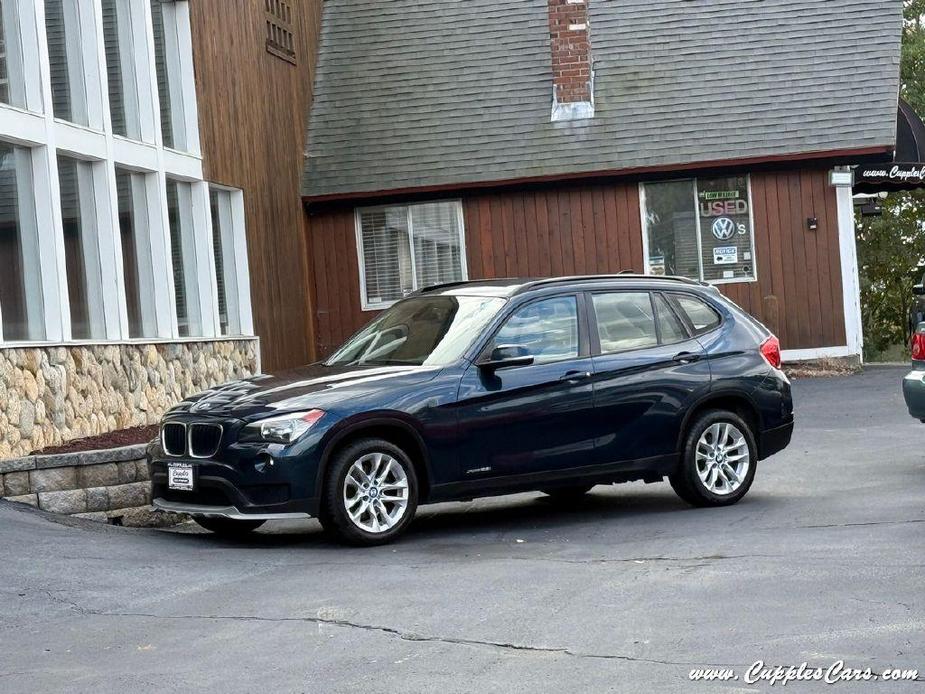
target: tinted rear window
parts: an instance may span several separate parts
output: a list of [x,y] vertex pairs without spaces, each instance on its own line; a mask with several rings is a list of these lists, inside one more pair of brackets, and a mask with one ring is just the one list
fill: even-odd
[[696,335],[702,334],[711,331],[721,323],[721,317],[717,311],[701,299],[689,295],[675,294],[673,298],[684,316],[686,316]]

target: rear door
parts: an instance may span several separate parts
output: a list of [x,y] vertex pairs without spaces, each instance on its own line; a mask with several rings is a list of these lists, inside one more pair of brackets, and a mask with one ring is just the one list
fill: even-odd
[[684,415],[695,401],[710,390],[710,368],[702,347],[670,302],[660,292],[640,290],[614,291],[590,293],[588,300],[594,371],[594,424],[597,435],[596,456],[602,464],[667,456],[678,450],[678,440]]

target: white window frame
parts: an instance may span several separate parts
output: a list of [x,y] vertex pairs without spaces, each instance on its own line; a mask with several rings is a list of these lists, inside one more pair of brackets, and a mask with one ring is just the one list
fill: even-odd
[[[169,10],[175,21],[174,40],[179,54],[173,57],[178,72],[187,152],[164,148],[161,132],[151,5],[147,0],[119,0],[121,7],[131,7],[131,41],[124,42],[130,51],[141,125],[139,141],[112,133],[101,0],[80,0],[82,52],[88,83],[91,128],[53,118],[44,4],[41,0],[5,0],[4,5],[15,2],[19,18],[16,28],[24,56],[22,78],[26,87],[26,108],[0,104],[0,141],[30,148],[34,223],[39,230],[38,267],[26,269],[37,273],[43,316],[34,333],[44,335],[42,340],[4,342],[0,334],[0,348],[69,343],[121,343],[213,339],[218,337],[217,295],[209,204],[209,184],[204,179],[200,150],[188,0],[171,1]],[[72,338],[66,276],[57,158],[59,154],[91,162],[94,196],[95,248],[102,271],[102,305],[99,310],[106,324],[100,339],[76,340]],[[115,168],[145,175],[141,184],[133,188],[133,196],[145,203],[134,211],[139,244],[144,237],[150,257],[149,310],[144,318],[145,337],[133,338],[129,336]],[[187,298],[198,312],[201,330],[187,338],[179,338],[174,301],[166,193],[167,177],[190,184],[189,209],[196,256],[195,294]],[[235,233],[235,271],[239,273],[238,308],[241,336],[253,335],[244,227],[243,195],[239,190],[234,203]]]
[[365,256],[363,244],[362,221],[361,215],[365,212],[370,212],[405,207],[407,215],[407,230],[410,253],[412,281],[412,292],[419,290],[417,277],[414,238],[412,219],[412,208],[418,205],[429,204],[451,204],[455,205],[458,222],[458,228],[460,248],[461,281],[468,281],[468,274],[465,231],[463,207],[461,199],[449,199],[445,200],[431,200],[414,203],[399,203],[360,207],[354,210],[355,232],[359,273],[361,307],[362,311],[377,311],[385,309],[395,304],[399,300],[385,301],[372,303],[368,301],[365,267]]
[[750,277],[746,277],[727,279],[704,279],[702,237],[700,213],[698,206],[699,192],[698,177],[691,177],[675,179],[661,179],[638,183],[640,221],[641,220],[644,274],[651,275],[649,244],[649,236],[648,221],[646,211],[646,185],[675,181],[693,181],[693,202],[695,218],[699,276],[697,280],[713,285],[753,283],[758,281],[758,270],[757,253],[755,239],[755,227],[751,175],[746,173],[747,190],[749,198],[749,232],[752,257],[751,261],[752,273]]

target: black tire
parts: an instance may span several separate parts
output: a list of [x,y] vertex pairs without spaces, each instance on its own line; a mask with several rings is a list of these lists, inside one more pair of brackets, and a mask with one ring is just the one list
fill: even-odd
[[[751,426],[734,412],[722,410],[709,410],[699,415],[688,428],[683,447],[681,460],[676,471],[669,476],[670,484],[680,498],[693,506],[702,507],[715,507],[732,505],[743,498],[753,483],[757,464],[757,448]],[[696,456],[698,442],[708,427],[718,423],[728,423],[734,425],[744,436],[749,456],[749,467],[739,487],[729,494],[718,494],[709,489],[698,474]]]
[[239,538],[247,535],[263,525],[267,521],[261,520],[240,520],[224,518],[194,517],[194,521],[203,528],[219,536],[229,538]]
[[[364,438],[351,443],[337,453],[329,464],[323,487],[319,520],[326,531],[343,543],[358,546],[374,546],[391,542],[405,531],[412,521],[416,510],[419,494],[418,480],[414,466],[406,452],[391,442],[376,438]],[[345,486],[352,487],[347,481],[347,475],[354,463],[365,456],[381,452],[391,457],[400,467],[407,481],[407,502],[403,514],[395,525],[386,530],[371,532],[358,526],[350,517],[344,503]]]
[[589,485],[576,485],[557,487],[553,487],[541,490],[543,494],[547,495],[553,501],[558,503],[569,504],[578,502],[592,489],[594,485]]

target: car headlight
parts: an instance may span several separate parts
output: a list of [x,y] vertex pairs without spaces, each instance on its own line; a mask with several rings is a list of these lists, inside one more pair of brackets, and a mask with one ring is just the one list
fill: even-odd
[[267,442],[287,444],[295,442],[309,430],[319,420],[324,416],[325,412],[317,409],[307,411],[290,413],[265,419],[245,426],[243,440],[258,440]]

